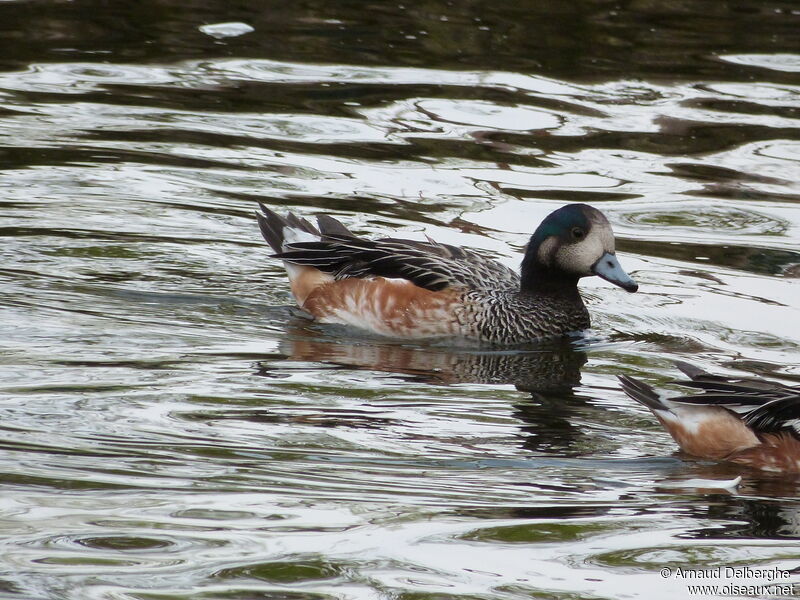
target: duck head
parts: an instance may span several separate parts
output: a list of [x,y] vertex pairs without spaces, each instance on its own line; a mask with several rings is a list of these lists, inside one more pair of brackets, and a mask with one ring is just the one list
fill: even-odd
[[560,208],[548,215],[534,233],[528,245],[521,269],[522,279],[521,287],[523,291],[543,290],[549,287],[575,286],[579,278],[596,275],[630,292],[638,291],[638,285],[622,268],[615,255],[615,239],[609,222],[600,211],[586,204],[571,204]]

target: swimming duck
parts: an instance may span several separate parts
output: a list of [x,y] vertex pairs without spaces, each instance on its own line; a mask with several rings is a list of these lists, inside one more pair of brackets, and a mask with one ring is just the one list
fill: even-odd
[[352,325],[381,335],[407,339],[450,338],[492,344],[516,344],[582,330],[590,327],[590,317],[576,286],[581,277],[596,275],[633,293],[639,288],[617,261],[614,236],[607,218],[598,210],[585,204],[569,204],[549,214],[532,235],[523,259],[520,274],[473,251],[429,240],[425,242],[393,238],[370,240],[359,238],[330,215],[318,216],[318,229],[305,219],[289,213],[284,218],[261,204],[258,222],[264,238],[285,264],[292,292],[299,306],[320,322]]
[[675,362],[677,366],[691,381],[680,381],[681,385],[702,389],[706,392],[700,395],[670,397],[660,395],[643,382],[627,376],[618,376],[627,395],[650,409],[683,451],[696,457],[734,462],[767,471],[788,472],[800,472],[800,386],[790,386],[757,378],[730,378],[711,374],[684,362]]

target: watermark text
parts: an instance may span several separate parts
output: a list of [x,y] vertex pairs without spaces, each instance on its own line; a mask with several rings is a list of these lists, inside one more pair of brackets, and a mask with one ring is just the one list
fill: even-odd
[[800,584],[790,581],[792,574],[789,570],[778,568],[731,566],[724,566],[700,568],[676,566],[661,568],[659,572],[662,579],[685,581],[687,591],[690,596],[750,596],[759,597],[800,596]]

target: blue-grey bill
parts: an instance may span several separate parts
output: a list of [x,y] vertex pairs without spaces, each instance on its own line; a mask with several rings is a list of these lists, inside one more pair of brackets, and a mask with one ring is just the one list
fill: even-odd
[[600,277],[624,289],[629,292],[636,292],[638,289],[638,285],[622,268],[614,254],[607,252],[592,266],[592,271]]

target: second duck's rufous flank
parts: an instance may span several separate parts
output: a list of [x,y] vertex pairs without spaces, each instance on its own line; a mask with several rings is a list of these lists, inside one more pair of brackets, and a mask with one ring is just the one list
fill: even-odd
[[275,252],[274,256],[284,261],[293,294],[299,306],[320,322],[352,325],[377,334],[405,339],[448,338],[495,344],[515,344],[569,333],[589,328],[591,319],[577,288],[579,278],[596,275],[633,293],[639,288],[620,265],[615,254],[615,240],[609,222],[599,210],[585,204],[569,204],[551,213],[533,233],[523,258],[520,274],[474,251],[445,244],[390,238],[371,240],[359,238],[331,216],[318,216],[318,227],[290,213],[282,217],[262,204],[258,219],[263,236]]
[[697,457],[728,461],[767,471],[800,473],[800,388],[758,378],[731,378],[713,375],[686,363],[676,362],[677,367],[691,380],[678,382],[685,386],[703,389],[705,393],[699,395],[667,397],[658,393],[645,383],[628,376],[619,376],[624,391],[632,398],[650,409],[684,452]]

